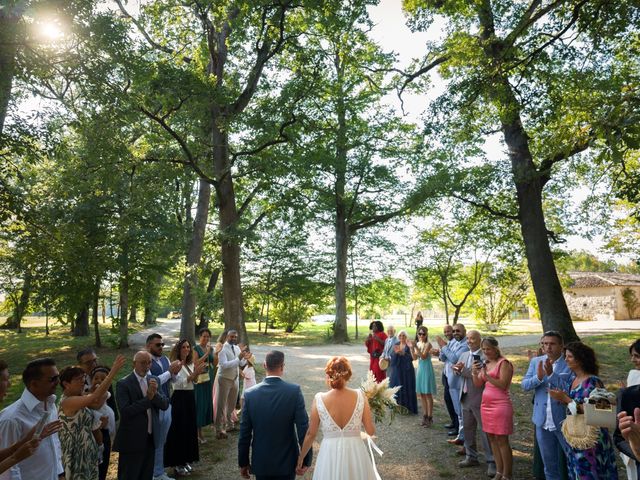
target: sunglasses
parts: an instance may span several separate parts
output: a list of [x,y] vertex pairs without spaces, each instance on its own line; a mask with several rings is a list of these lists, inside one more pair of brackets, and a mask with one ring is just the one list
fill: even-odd
[[160,342],[162,343],[159,343],[151,344],[156,347],[164,347],[165,345],[165,343]]
[[416,335],[420,336],[425,336],[425,333],[421,332]]
[[61,375],[56,375],[52,376],[47,379],[49,383],[55,383],[59,382],[60,376]]

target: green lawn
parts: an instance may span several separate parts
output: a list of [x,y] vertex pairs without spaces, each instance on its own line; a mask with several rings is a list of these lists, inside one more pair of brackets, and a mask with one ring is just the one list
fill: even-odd
[[[4,402],[4,407],[15,400],[21,393],[23,389],[21,374],[24,367],[31,360],[41,357],[51,357],[55,359],[59,370],[67,366],[76,365],[76,352],[84,348],[94,345],[93,329],[91,337],[74,337],[70,335],[68,327],[60,326],[50,327],[50,334],[46,336],[44,327],[36,327],[26,326],[21,334],[11,330],[0,329],[0,358],[4,359],[9,365],[11,385],[8,395]],[[122,353],[128,355],[132,354],[129,349],[120,350],[115,348],[118,342],[117,335],[112,332],[109,324],[101,325],[100,330],[101,339],[104,347],[96,349],[100,364],[110,366],[117,354]],[[125,367],[121,372],[122,377],[131,370]],[[142,328],[136,325],[132,328]]]

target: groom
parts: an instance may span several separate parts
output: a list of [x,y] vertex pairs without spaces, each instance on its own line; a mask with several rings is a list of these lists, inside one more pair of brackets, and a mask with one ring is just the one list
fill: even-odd
[[[303,442],[308,426],[308,418],[301,389],[298,385],[288,383],[282,380],[284,369],[284,353],[277,351],[270,351],[266,356],[264,366],[267,375],[263,381],[245,392],[238,444],[238,458],[240,473],[243,478],[250,478],[250,474],[254,474],[257,480],[294,480],[296,475],[296,465],[300,447]],[[304,461],[304,472],[311,465],[311,449]],[[251,446],[251,463],[248,455]]]

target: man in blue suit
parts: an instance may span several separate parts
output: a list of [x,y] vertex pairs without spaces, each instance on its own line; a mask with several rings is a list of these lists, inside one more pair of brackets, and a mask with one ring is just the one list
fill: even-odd
[[455,411],[458,418],[458,430],[449,432],[450,437],[458,434],[456,438],[447,440],[450,444],[460,445],[464,445],[464,432],[462,414],[462,407],[460,402],[462,383],[462,377],[454,370],[453,366],[458,363],[460,355],[465,352],[469,351],[466,336],[466,329],[463,324],[457,323],[453,328],[453,339],[447,342],[439,336],[435,338],[440,348],[439,355],[439,359],[445,363],[445,369],[449,390]]
[[543,462],[546,480],[560,480],[562,476],[562,464],[560,456],[562,451],[567,451],[568,446],[560,430],[561,424],[566,416],[566,405],[551,398],[548,392],[550,388],[556,389],[561,388],[567,381],[571,372],[567,365],[563,356],[563,339],[560,333],[555,331],[550,331],[543,334],[541,344],[544,354],[531,360],[528,370],[522,382],[522,388],[526,391],[534,391],[534,404],[532,420],[536,428],[536,438]]
[[[284,369],[284,353],[277,351],[270,351],[266,356],[264,366],[267,375],[263,381],[245,392],[238,444],[238,460],[241,477],[250,479],[250,474],[254,474],[257,480],[295,480],[298,455],[308,427],[308,416],[305,409],[304,399],[300,387],[282,380]],[[311,449],[304,462],[305,470],[311,465]]]

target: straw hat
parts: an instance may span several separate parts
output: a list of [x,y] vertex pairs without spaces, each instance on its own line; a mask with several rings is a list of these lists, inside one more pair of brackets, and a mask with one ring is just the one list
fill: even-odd
[[387,358],[383,357],[382,356],[379,360],[379,368],[382,370],[386,370],[389,366],[389,361]]

